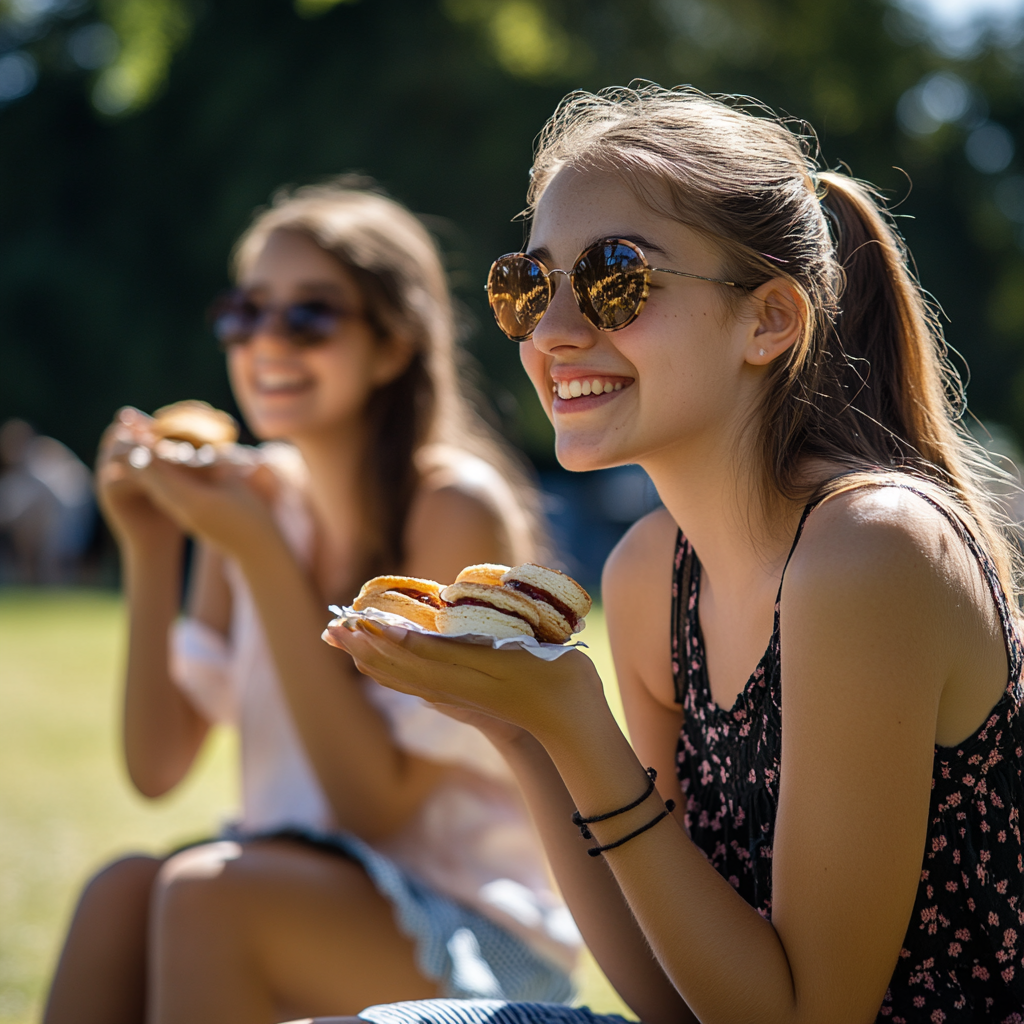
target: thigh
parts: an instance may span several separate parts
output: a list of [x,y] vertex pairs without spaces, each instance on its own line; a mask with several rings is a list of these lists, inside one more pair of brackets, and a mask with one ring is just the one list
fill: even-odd
[[[286,840],[264,840],[244,844],[222,843],[183,852],[170,860],[161,871],[157,901],[161,943],[166,944],[176,932],[177,963],[192,976],[219,967],[264,988],[283,1019],[287,1015],[353,1013],[375,1002],[425,998],[438,994],[436,984],[422,976],[417,968],[414,943],[398,929],[390,903],[377,890],[360,865],[344,857]],[[211,989],[217,980],[208,978]]]
[[108,1024],[136,1024],[143,1017],[148,909],[153,885],[161,865],[160,859],[133,855],[109,865],[92,878],[84,890],[74,914],[51,987],[44,1017],[45,1024],[60,1024],[64,1022]]

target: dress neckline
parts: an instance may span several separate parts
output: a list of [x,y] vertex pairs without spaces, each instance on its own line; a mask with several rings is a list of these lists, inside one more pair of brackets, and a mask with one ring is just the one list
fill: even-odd
[[[687,624],[691,642],[698,656],[699,669],[694,670],[693,659],[687,659],[685,674],[692,682],[697,695],[714,715],[732,717],[750,700],[753,692],[764,678],[768,667],[780,652],[780,609],[782,588],[787,570],[810,514],[824,498],[817,498],[805,506],[783,569],[774,607],[773,628],[766,649],[731,706],[725,709],[716,701],[711,693],[705,646],[699,620],[699,601],[702,567],[697,554],[680,528],[677,535],[677,548],[684,545],[691,557],[689,584],[691,599],[687,605]],[[1005,688],[980,725],[964,740],[952,746],[934,745],[935,752],[967,752],[982,739],[994,716],[1000,716],[1007,704],[1024,705],[1024,681],[1021,677],[1024,666],[1024,646],[991,559],[965,524],[922,490],[900,481],[885,484],[911,491],[933,506],[956,529],[978,562],[997,608],[1008,661],[1008,678]]]
[[[765,667],[774,656],[779,646],[781,594],[786,572],[797,546],[810,513],[821,499],[807,503],[803,511],[781,574],[773,611],[773,629],[764,652],[731,706],[726,708],[717,702],[711,692],[706,653],[699,617],[699,600],[702,575],[702,566],[695,550],[679,529],[677,544],[682,541],[689,547],[692,558],[690,584],[692,599],[689,605],[688,616],[691,641],[699,654],[700,678],[695,682],[698,693],[717,714],[731,715],[745,703],[750,692],[764,676]],[[692,664],[687,663],[686,671],[688,676],[693,673]]]

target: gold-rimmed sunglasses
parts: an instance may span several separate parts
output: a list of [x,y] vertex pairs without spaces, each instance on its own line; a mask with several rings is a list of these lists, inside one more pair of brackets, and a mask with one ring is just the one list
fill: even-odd
[[640,247],[627,239],[609,238],[596,242],[581,253],[570,271],[557,269],[548,271],[538,259],[525,253],[514,253],[500,257],[491,266],[486,287],[490,306],[499,327],[513,342],[522,342],[530,338],[553,299],[556,286],[552,279],[557,273],[568,277],[579,309],[595,327],[603,331],[617,331],[631,324],[643,309],[650,290],[650,274],[658,272],[734,287],[743,287],[736,282],[663,268],[651,267]]

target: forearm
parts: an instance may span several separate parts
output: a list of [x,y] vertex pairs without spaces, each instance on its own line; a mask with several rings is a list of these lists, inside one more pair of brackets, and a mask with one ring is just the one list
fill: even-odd
[[320,641],[327,616],[324,606],[305,573],[281,539],[269,540],[250,546],[251,553],[239,560],[260,614],[282,688],[300,736],[339,825],[369,840],[392,834],[414,811],[446,769],[410,756],[397,747],[381,714],[366,700],[361,679],[349,658]]
[[[720,876],[669,815],[655,827],[600,858],[606,863],[662,968],[698,1019],[713,1024],[746,1021],[789,1023],[800,1021],[789,963],[777,932]],[[647,783],[643,769],[610,716],[590,715],[572,731],[545,735],[545,745],[573,801],[585,816],[600,814],[634,801]],[[651,820],[665,808],[659,796],[654,794],[634,810],[590,826],[597,844],[613,843]]]
[[168,655],[168,631],[178,613],[184,538],[177,533],[160,543],[123,545],[123,582],[129,608],[129,645],[126,672],[123,729],[124,752],[130,777],[140,792],[151,797],[162,795],[179,782],[189,768],[208,729],[208,722],[195,710],[170,677]]
[[642,1020],[654,1024],[683,1024],[695,1020],[657,962],[612,873],[602,858],[587,855],[588,846],[570,820],[576,806],[546,750],[528,733],[501,748],[524,793],[560,889],[591,952],[618,993]]

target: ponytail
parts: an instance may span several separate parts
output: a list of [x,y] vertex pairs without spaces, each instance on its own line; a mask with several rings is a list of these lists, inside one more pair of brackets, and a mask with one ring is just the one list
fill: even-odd
[[[814,453],[837,461],[842,453],[859,452],[876,480],[878,467],[911,473],[925,484],[933,497],[969,524],[993,559],[1007,594],[1014,594],[1016,552],[996,523],[1005,516],[992,497],[990,484],[1000,473],[961,424],[966,402],[962,382],[949,361],[938,314],[909,270],[909,252],[887,216],[880,196],[869,186],[841,173],[826,172],[815,175],[823,193],[820,200],[833,237],[836,260],[843,274],[837,314],[825,338],[837,388],[833,402],[821,405],[819,439],[826,442]],[[853,476],[826,489],[835,493],[861,482]]]

